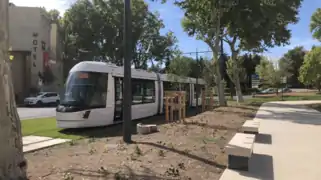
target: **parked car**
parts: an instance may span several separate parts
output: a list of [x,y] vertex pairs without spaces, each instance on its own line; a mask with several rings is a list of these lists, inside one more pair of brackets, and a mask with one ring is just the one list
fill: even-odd
[[292,90],[288,88],[281,88],[283,89],[279,89],[278,92],[280,93],[284,92],[282,93],[287,93],[292,92]]
[[31,97],[28,97],[24,99],[24,104],[27,106],[41,106],[48,105],[59,104],[60,102],[60,98],[58,93],[54,92],[41,92],[36,95]]
[[276,93],[276,90],[273,88],[268,88],[266,89],[261,91],[259,94],[271,94]]

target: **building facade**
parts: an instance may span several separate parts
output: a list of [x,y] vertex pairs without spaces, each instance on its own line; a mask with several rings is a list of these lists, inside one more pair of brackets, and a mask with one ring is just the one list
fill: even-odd
[[[36,7],[22,7],[10,5],[9,10],[9,44],[10,48],[9,51],[14,58],[10,61],[12,70],[14,90],[18,101],[31,94],[41,90],[52,91],[58,91],[62,84],[62,66],[61,49],[59,34],[59,29],[58,25],[53,23],[47,14],[44,9]],[[52,81],[44,84],[41,80],[47,70],[51,71],[53,76]]]

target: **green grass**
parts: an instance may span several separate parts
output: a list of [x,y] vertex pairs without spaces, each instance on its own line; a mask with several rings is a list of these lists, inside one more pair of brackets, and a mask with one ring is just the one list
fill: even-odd
[[56,123],[56,119],[54,118],[40,118],[38,119],[33,119],[25,120],[21,121],[22,127],[22,135],[25,136],[31,135],[42,136],[57,138],[71,139],[75,140],[80,139],[85,137],[81,135],[77,135],[62,133],[60,128],[57,128]]
[[321,95],[317,94],[313,95],[309,95],[299,96],[284,96],[283,99],[279,96],[271,97],[256,97],[251,99],[247,99],[245,102],[246,105],[254,105],[259,106],[264,103],[274,101],[292,101],[309,100],[321,100]]

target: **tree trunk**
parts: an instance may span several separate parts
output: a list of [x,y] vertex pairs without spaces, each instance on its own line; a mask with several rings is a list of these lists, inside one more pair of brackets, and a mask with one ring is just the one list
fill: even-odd
[[216,71],[216,84],[218,92],[218,98],[219,104],[220,106],[224,106],[228,105],[226,103],[224,91],[224,84],[222,80],[223,79],[220,70],[220,63],[218,61],[218,55],[219,49],[220,37],[219,39],[220,33],[220,21],[219,19],[217,25],[216,30],[215,45],[213,54],[214,56],[214,61],[213,63],[217,62]]
[[244,101],[241,88],[240,83],[239,77],[237,74],[235,77],[235,88],[237,100],[238,103],[244,102]]
[[238,68],[240,68],[236,66],[237,64],[237,54],[234,50],[234,43],[232,49],[231,47],[232,53],[232,60],[234,63],[233,62],[233,67],[232,67],[235,84],[235,88],[237,100],[238,103],[244,102],[244,101],[241,88],[240,83],[240,77],[239,79],[240,74],[238,72]]
[[20,120],[17,111],[15,102],[12,82],[11,71],[9,64],[8,47],[8,6],[9,8],[8,0],[0,0],[0,66],[0,71],[1,75],[0,82],[0,103],[2,103],[0,107],[0,146],[1,144],[0,153],[0,179],[7,180],[16,180],[27,179],[26,172],[26,162],[23,155],[23,150],[21,128]]

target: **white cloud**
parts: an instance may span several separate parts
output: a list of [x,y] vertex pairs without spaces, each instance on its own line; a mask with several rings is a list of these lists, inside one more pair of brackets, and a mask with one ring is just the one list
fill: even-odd
[[37,7],[44,7],[48,10],[55,9],[59,10],[61,13],[62,14],[64,13],[66,9],[70,6],[72,2],[67,0],[11,0],[9,1],[17,6]]

